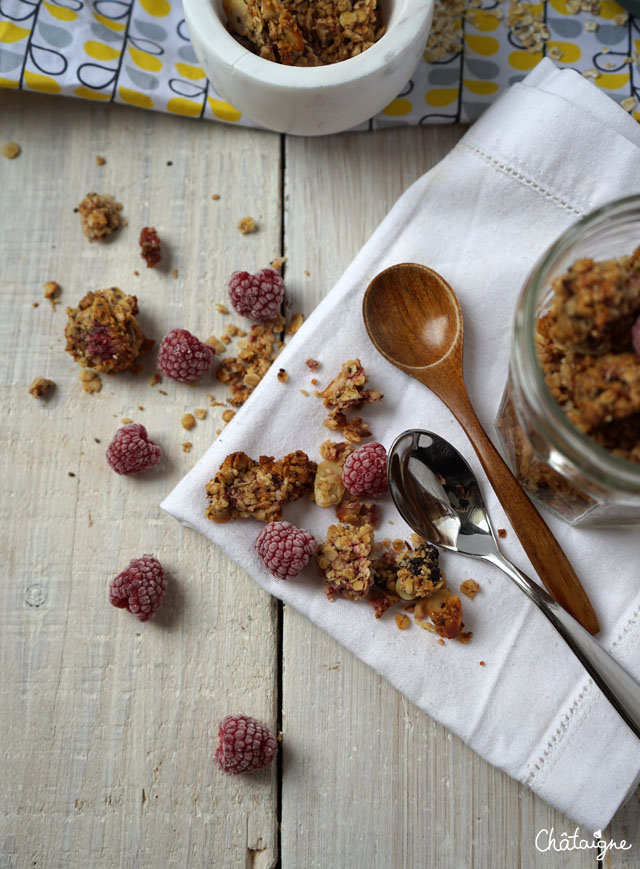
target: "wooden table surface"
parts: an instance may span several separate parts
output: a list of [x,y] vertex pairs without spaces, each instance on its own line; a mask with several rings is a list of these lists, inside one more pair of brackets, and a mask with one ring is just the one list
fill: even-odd
[[[5,566],[0,621],[0,867],[151,867],[378,869],[385,867],[597,868],[596,852],[539,853],[534,845],[538,830],[573,833],[575,825],[507,776],[490,766],[302,616],[273,600],[211,544],[158,509],[158,504],[209,445],[222,423],[218,406],[188,434],[180,426],[183,413],[205,405],[211,382],[192,388],[164,380],[164,395],[148,383],[155,357],[152,353],[141,374],[104,377],[100,394],[82,393],[77,367],[64,350],[65,309],[90,290],[116,285],[139,298],[143,331],[158,338],[177,325],[204,336],[220,333],[230,319],[216,310],[233,269],[256,270],[285,253],[287,293],[294,311],[312,312],[404,189],[442,157],[465,132],[461,127],[422,127],[304,139],[59,98],[0,91],[0,145],[14,139],[23,149],[17,160],[0,159],[0,209],[3,460],[2,545]],[[226,777],[212,765],[218,721],[231,711],[247,712],[283,734],[282,762],[252,776]],[[107,604],[108,579],[143,552],[153,552],[171,572],[171,589],[160,613],[146,625]],[[161,467],[140,478],[117,477],[106,465],[103,452],[123,417],[142,422],[168,455]],[[110,245],[87,244],[73,208],[90,191],[111,192],[123,203],[128,225]],[[640,799],[637,793],[602,835],[634,844],[632,850],[608,855],[604,865],[621,869],[640,865]],[[170,253],[162,269],[145,270],[136,241],[141,225],[156,225]],[[50,377],[58,385],[48,400],[35,400],[26,391],[35,376]],[[41,296],[44,281],[60,282],[63,302],[55,311]],[[259,219],[259,232],[243,237],[235,226],[245,214]],[[193,441],[190,454],[179,445]]]

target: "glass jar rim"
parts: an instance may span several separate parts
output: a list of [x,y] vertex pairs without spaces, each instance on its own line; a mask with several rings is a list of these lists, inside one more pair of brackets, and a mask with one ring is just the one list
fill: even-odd
[[570,460],[582,474],[596,483],[619,491],[640,493],[640,465],[615,456],[576,428],[553,396],[546,382],[543,368],[538,356],[535,339],[537,318],[537,305],[541,291],[545,289],[546,276],[557,259],[579,239],[585,231],[603,220],[628,217],[637,211],[640,237],[640,193],[606,203],[575,222],[553,243],[536,263],[528,276],[516,311],[512,359],[520,381],[527,390],[528,395],[535,395],[538,400],[545,437],[557,451]]

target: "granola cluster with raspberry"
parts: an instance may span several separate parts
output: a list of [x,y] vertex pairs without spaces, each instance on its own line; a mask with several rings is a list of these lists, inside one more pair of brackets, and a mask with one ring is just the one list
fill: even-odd
[[[437,548],[419,539],[414,549],[404,541],[375,543],[373,532],[379,521],[376,500],[384,490],[380,487],[371,490],[371,499],[350,493],[345,482],[345,464],[362,452],[370,453],[373,447],[385,457],[382,444],[369,444],[357,448],[346,438],[342,441],[325,440],[320,447],[321,461],[317,464],[299,450],[277,461],[266,455],[254,460],[242,452],[233,453],[226,458],[206,488],[208,498],[207,517],[216,522],[253,518],[266,523],[278,523],[286,504],[308,494],[320,508],[334,510],[338,522],[330,525],[316,552],[316,561],[328,599],[369,600],[377,618],[397,602],[415,614],[416,623],[442,637],[451,638],[461,635],[462,611],[460,599],[448,589],[439,565]],[[365,403],[382,399],[382,393],[367,386],[367,375],[358,359],[343,364],[340,372],[318,396],[329,409],[342,413],[362,407]],[[400,612],[395,620],[399,628],[406,629],[410,619]],[[309,535],[306,531],[290,526],[291,535]],[[273,540],[273,557],[278,556],[276,535]],[[272,556],[270,551],[262,559],[265,565]]]

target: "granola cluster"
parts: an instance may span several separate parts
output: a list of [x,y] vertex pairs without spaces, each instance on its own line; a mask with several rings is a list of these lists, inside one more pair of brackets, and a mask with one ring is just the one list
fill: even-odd
[[135,318],[138,308],[136,297],[127,295],[116,286],[107,289],[87,293],[75,308],[67,308],[68,321],[65,329],[66,349],[81,366],[91,368],[98,372],[111,373],[129,369],[138,357],[145,343],[145,338]]
[[103,195],[92,192],[86,195],[77,207],[81,218],[82,231],[89,241],[105,241],[121,224],[121,215],[122,205],[109,195]]
[[230,387],[231,393],[230,403],[235,407],[242,406],[269,368],[283,346],[280,336],[284,325],[284,318],[280,316],[273,320],[258,324],[252,325],[247,339],[238,341],[239,352],[236,356],[223,359],[220,363],[216,372],[217,379]]
[[[316,552],[316,563],[325,584],[325,592],[330,600],[340,597],[353,601],[368,599],[378,619],[393,604],[400,602],[414,614],[417,625],[447,638],[460,637],[462,612],[459,598],[449,591],[439,565],[437,549],[419,538],[413,548],[403,540],[374,542],[374,530],[380,520],[375,502],[350,494],[343,482],[343,464],[354,452],[354,445],[347,439],[340,441],[325,440],[320,447],[321,460],[317,465],[299,450],[277,461],[267,455],[254,460],[243,452],[233,453],[226,458],[206,488],[208,498],[207,517],[217,523],[246,518],[269,523],[280,520],[285,505],[308,493],[318,506],[325,509],[333,508],[338,522],[330,525]],[[318,396],[329,410],[340,413],[360,409],[365,403],[382,400],[382,393],[367,386],[367,374],[358,359],[343,363],[340,372]],[[268,323],[263,327],[253,327],[258,340],[269,335],[268,342],[273,342],[273,326]],[[241,386],[241,370],[236,371],[236,359],[224,370],[237,379],[227,381]],[[405,613],[397,613],[396,624],[402,631],[408,627],[409,620]],[[245,351],[253,342],[243,342]],[[319,364],[314,361],[312,372]]]
[[380,391],[367,388],[368,377],[359,359],[346,361],[342,366],[340,372],[318,396],[323,399],[324,406],[331,411],[323,423],[328,429],[341,431],[344,438],[351,443],[359,443],[365,438],[372,435],[368,425],[361,417],[348,418],[346,412],[360,409],[367,403],[381,401],[383,396]]
[[298,450],[277,461],[268,456],[261,456],[257,462],[241,451],[227,456],[217,473],[209,482],[206,487],[209,502],[204,515],[216,523],[224,523],[230,520],[242,518],[253,518],[267,523],[281,518],[284,505],[298,499],[312,490],[317,465],[303,452]]
[[640,462],[640,362],[632,344],[632,327],[640,312],[640,248],[629,256],[599,262],[585,258],[577,261],[553,283],[553,298],[550,310],[539,319],[537,331],[537,348],[547,384],[552,394],[574,426],[606,449],[623,459]]
[[381,21],[378,0],[222,0],[230,30],[247,41],[253,50],[263,58],[288,65],[303,66],[316,66],[335,63],[355,56],[367,49],[383,35],[385,28]]

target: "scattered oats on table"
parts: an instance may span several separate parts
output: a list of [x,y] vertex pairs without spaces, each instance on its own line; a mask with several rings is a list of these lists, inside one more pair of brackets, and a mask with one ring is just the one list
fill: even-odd
[[81,382],[83,391],[89,394],[98,393],[102,387],[102,382],[97,372],[89,368],[85,368],[80,373],[79,378]]
[[228,314],[230,313],[228,308],[224,304],[220,303],[215,303],[215,307],[218,313],[224,314]]

